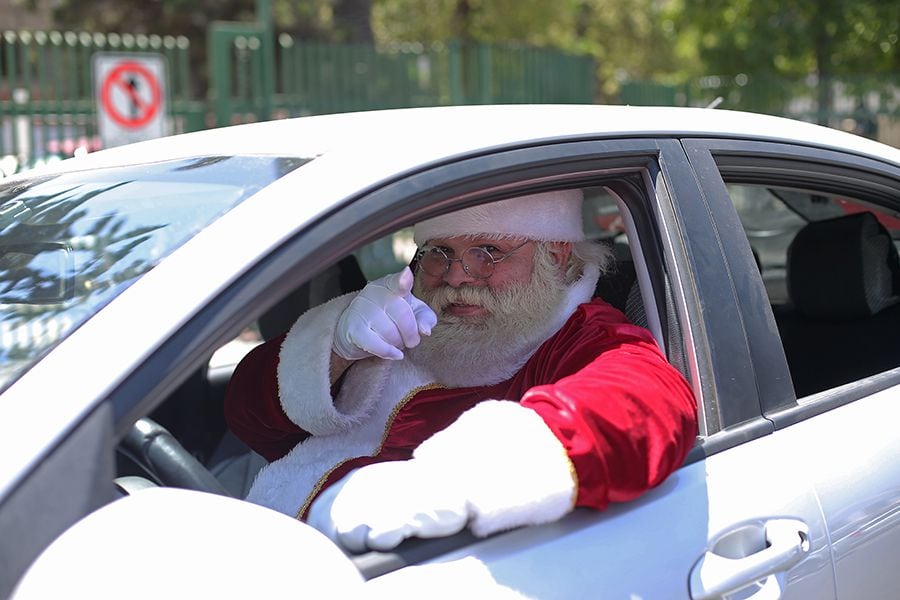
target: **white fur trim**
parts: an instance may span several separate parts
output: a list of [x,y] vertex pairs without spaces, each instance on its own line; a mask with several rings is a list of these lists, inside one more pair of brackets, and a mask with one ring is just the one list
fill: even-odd
[[[356,294],[352,293],[341,296],[308,311],[301,316],[290,329],[280,349],[277,373],[280,403],[286,415],[304,430],[314,435],[330,435],[348,428],[364,419],[372,407],[366,402],[372,398],[365,394],[340,394],[338,401],[331,397],[329,374],[333,338],[338,318]],[[359,362],[374,362],[369,359]]]
[[541,344],[561,329],[579,306],[592,300],[600,275],[599,265],[595,263],[586,263],[579,279],[571,284],[563,302],[551,323],[551,328],[542,339]]
[[468,500],[471,514],[470,529],[479,536],[524,525],[547,523],[558,519],[572,510],[577,490],[574,469],[562,444],[536,412],[515,402],[490,400],[481,403],[464,413],[451,426],[428,439],[415,450],[414,457],[423,466],[457,480]]
[[355,397],[358,404],[370,407],[368,417],[334,435],[311,436],[299,444],[284,457],[263,468],[257,476],[247,496],[247,500],[295,517],[318,483],[333,469],[347,460],[364,456],[374,456],[381,449],[394,408],[413,391],[430,383],[429,375],[407,360],[395,361],[371,359],[357,362],[348,372],[337,401],[342,402],[345,395]]
[[480,205],[445,214],[416,224],[414,228],[414,242],[420,246],[435,238],[445,238],[466,235],[491,234],[545,241],[574,242],[584,240],[582,208],[583,192],[577,189],[571,189],[533,194]]

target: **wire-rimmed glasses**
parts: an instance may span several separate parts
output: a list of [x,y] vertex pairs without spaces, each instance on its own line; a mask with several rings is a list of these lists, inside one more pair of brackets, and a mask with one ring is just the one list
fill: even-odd
[[493,274],[496,264],[504,260],[527,244],[527,241],[507,252],[502,254],[496,252],[492,253],[482,246],[474,246],[465,250],[459,258],[449,258],[443,248],[428,245],[421,248],[416,255],[417,265],[426,273],[434,277],[442,277],[448,273],[453,262],[460,261],[466,274],[477,279],[487,279]]

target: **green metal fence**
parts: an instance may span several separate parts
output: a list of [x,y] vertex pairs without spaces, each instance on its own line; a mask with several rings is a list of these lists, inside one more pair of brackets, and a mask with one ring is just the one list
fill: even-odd
[[[273,117],[406,107],[458,104],[515,103],[591,103],[594,97],[594,64],[591,58],[531,48],[453,42],[433,45],[411,44],[383,48],[354,44],[332,44],[302,41],[284,33],[271,41],[265,31],[252,25],[216,23],[211,30],[208,44],[211,61],[210,79],[218,125]],[[270,64],[274,72],[266,72]]]
[[184,37],[119,34],[95,34],[52,31],[23,32],[5,31],[0,38],[0,160],[6,161],[0,166],[5,172],[13,162],[21,170],[39,162],[73,155],[80,148],[89,151],[99,148],[94,91],[91,73],[91,58],[95,52],[151,52],[163,55],[168,63],[168,77],[169,103],[172,108],[169,129],[172,133],[202,128],[205,107],[190,96],[189,41]]

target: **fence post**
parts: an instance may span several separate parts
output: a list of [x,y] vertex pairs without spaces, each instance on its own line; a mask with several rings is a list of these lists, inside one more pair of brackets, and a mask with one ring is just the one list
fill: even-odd
[[450,97],[450,103],[453,105],[460,105],[465,103],[465,97],[463,79],[462,54],[462,48],[459,40],[451,40],[448,44],[449,77]]
[[833,95],[831,87],[832,83],[830,75],[819,73],[817,91],[817,106],[816,121],[818,125],[828,126],[829,121],[828,117],[832,107],[832,101]]
[[271,12],[270,0],[257,0],[256,9],[258,22],[260,27],[261,49],[261,68],[260,72],[261,100],[260,109],[262,113],[259,117],[260,120],[269,120],[272,116],[273,98],[275,91],[274,71],[275,61],[274,36]]
[[215,126],[221,126],[228,125],[232,113],[231,100],[231,75],[230,44],[231,38],[225,30],[228,24],[220,22],[215,22],[210,25],[207,41],[207,56],[209,72],[209,80],[208,99],[212,104],[212,112],[215,118]]
[[20,105],[16,97],[20,84],[16,58],[18,37],[14,31],[6,31],[4,35],[5,49],[5,74],[6,84],[11,102],[8,103],[9,113],[9,120],[4,119],[9,125],[9,134],[10,148],[8,154],[15,156],[19,166],[24,164],[19,137],[17,116],[20,111]]
[[478,72],[479,91],[478,96],[480,104],[490,104],[493,100],[493,80],[492,57],[492,50],[489,44],[482,43],[478,45]]

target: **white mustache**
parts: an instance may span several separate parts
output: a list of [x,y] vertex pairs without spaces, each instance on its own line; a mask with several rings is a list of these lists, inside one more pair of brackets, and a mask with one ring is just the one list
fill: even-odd
[[456,288],[445,285],[422,293],[424,301],[437,313],[442,313],[449,305],[460,304],[480,306],[494,314],[501,305],[501,301],[498,297],[497,293],[489,288],[465,287]]

